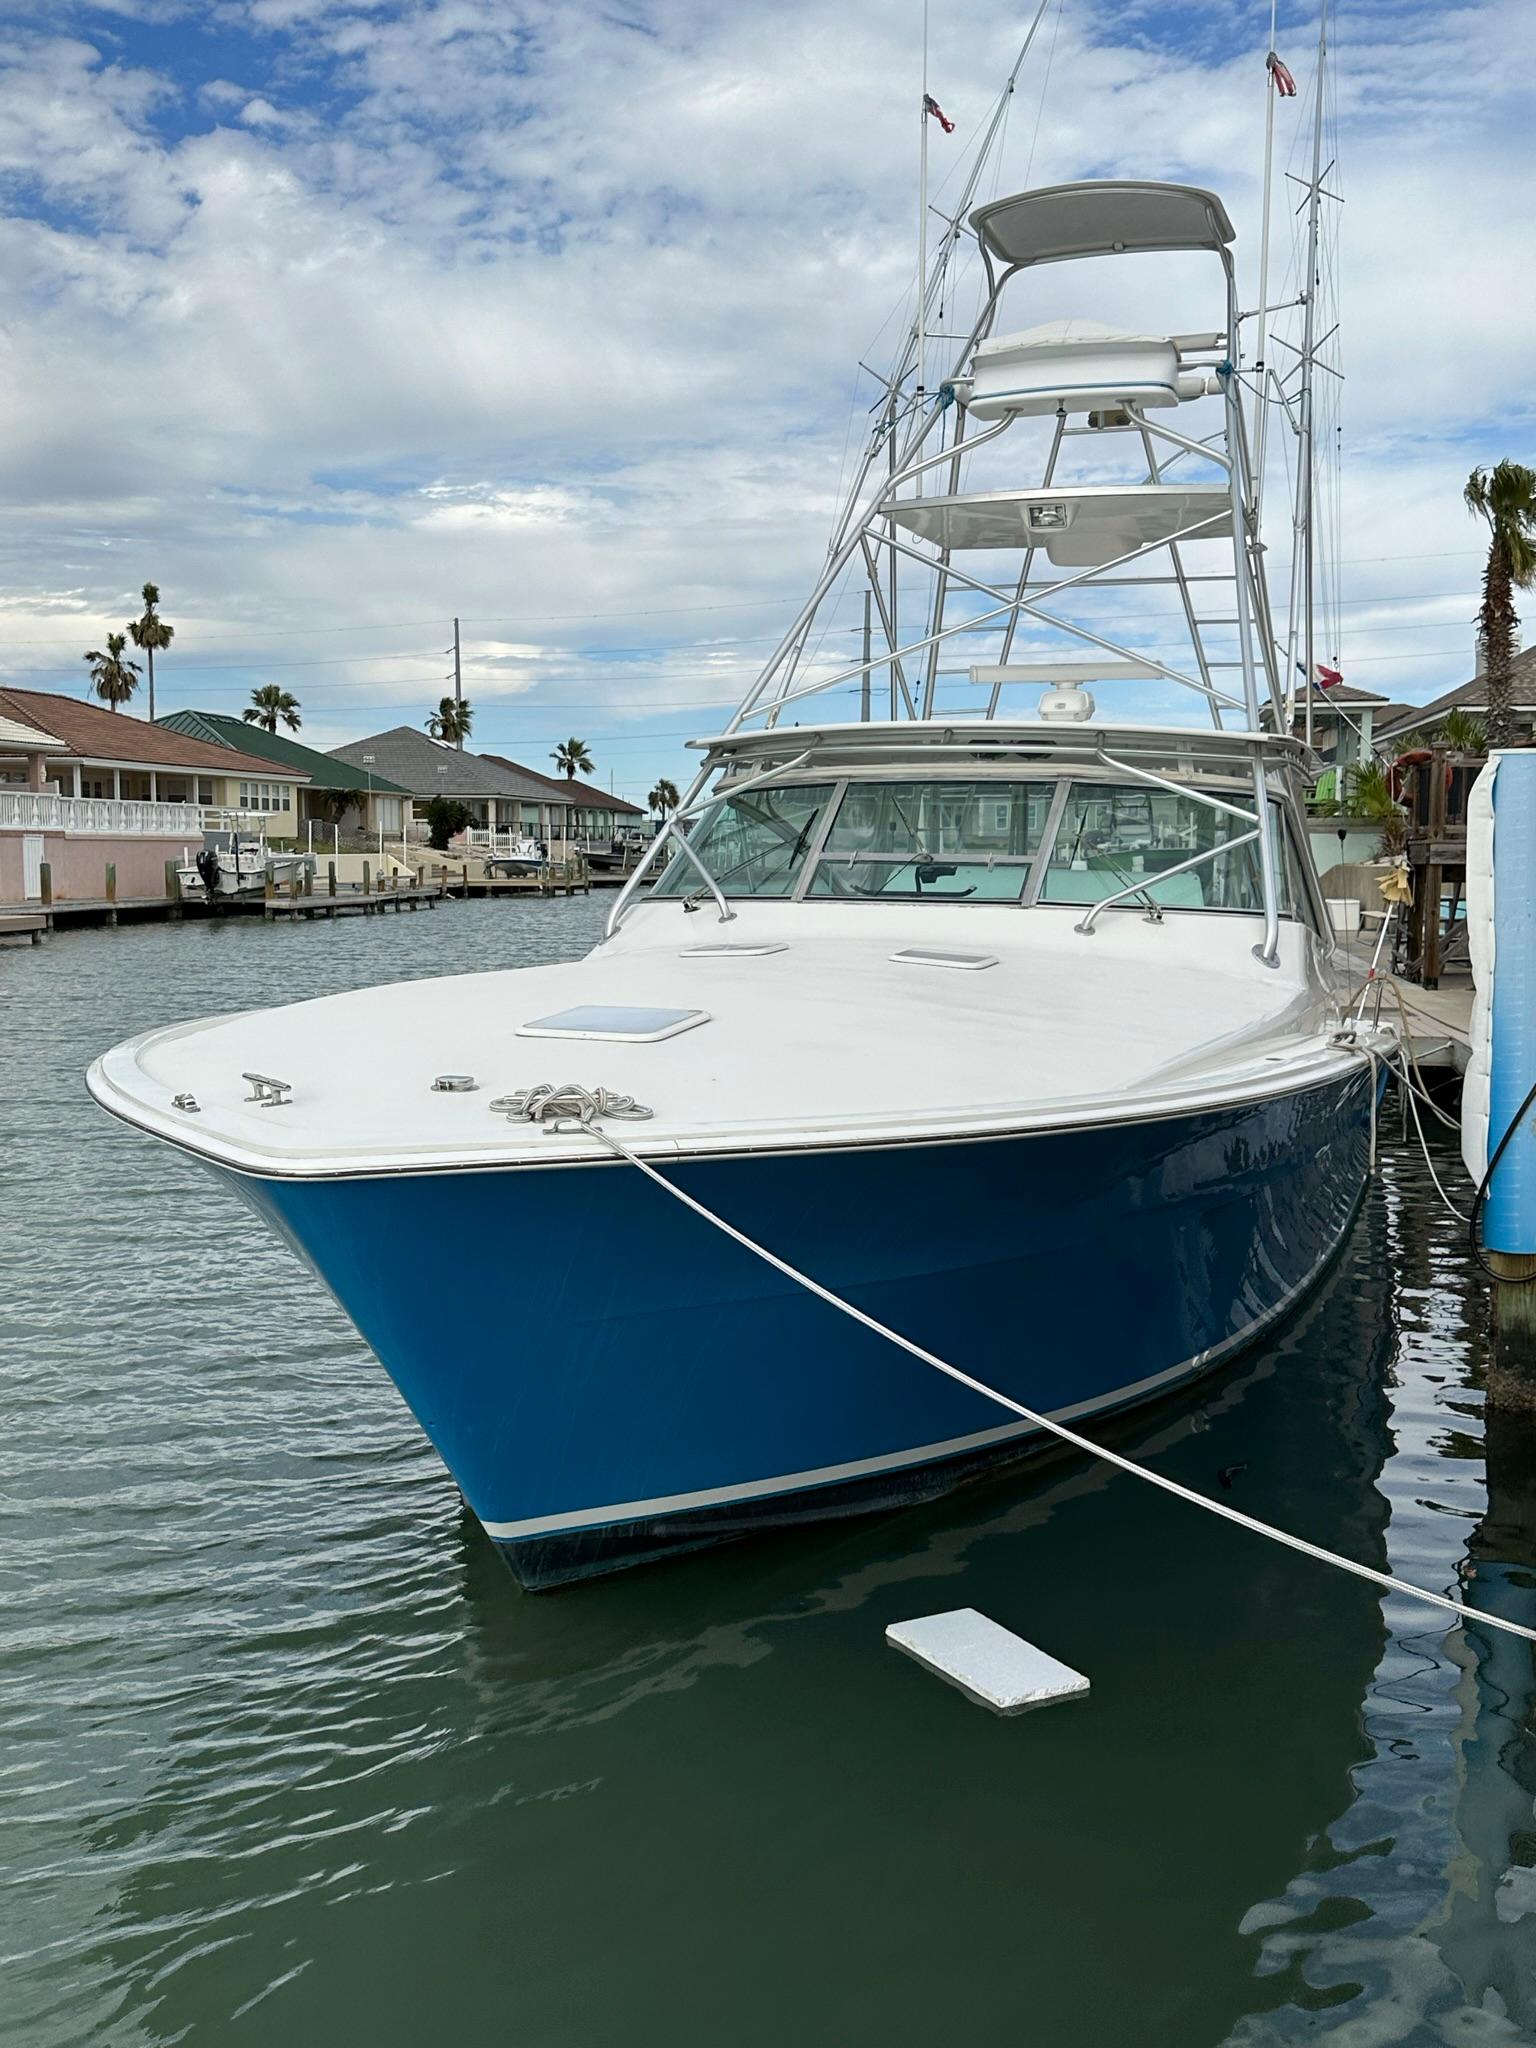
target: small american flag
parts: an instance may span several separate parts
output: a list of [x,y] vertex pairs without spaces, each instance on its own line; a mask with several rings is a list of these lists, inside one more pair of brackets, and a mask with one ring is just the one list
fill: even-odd
[[930,95],[924,94],[923,113],[936,119],[946,134],[952,133],[955,126],[954,122],[947,118],[935,99]]
[[1296,80],[1274,51],[1270,51],[1266,60],[1267,67],[1280,97],[1295,97],[1297,92]]

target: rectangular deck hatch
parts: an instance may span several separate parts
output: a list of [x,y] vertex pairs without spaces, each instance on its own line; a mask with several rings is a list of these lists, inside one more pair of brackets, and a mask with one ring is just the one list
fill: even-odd
[[519,1025],[516,1035],[523,1037],[640,1042],[656,1042],[680,1034],[710,1020],[710,1013],[699,1009],[673,1009],[592,1004],[582,1005]]
[[681,957],[761,957],[781,953],[788,949],[786,942],[730,942],[723,941],[697,944],[681,949]]
[[979,971],[998,965],[998,956],[983,953],[939,950],[920,948],[901,949],[889,956],[893,962],[941,968],[959,971]]

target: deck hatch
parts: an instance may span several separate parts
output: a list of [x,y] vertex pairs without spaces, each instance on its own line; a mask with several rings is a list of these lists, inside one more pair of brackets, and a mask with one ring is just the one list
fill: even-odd
[[982,953],[921,948],[901,949],[889,956],[893,962],[962,971],[980,971],[998,965],[998,956]]
[[761,957],[781,953],[788,950],[786,942],[718,942],[697,944],[681,949],[681,957]]
[[517,1036],[586,1040],[656,1042],[680,1034],[710,1020],[710,1013],[699,1009],[676,1009],[586,1004],[525,1023],[517,1028]]

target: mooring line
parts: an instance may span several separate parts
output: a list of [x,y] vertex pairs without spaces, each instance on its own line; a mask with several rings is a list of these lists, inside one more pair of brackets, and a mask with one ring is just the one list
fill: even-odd
[[1467,1622],[1479,1623],[1536,1643],[1536,1630],[1423,1588],[1340,1555],[1209,1498],[1086,1437],[984,1383],[887,1326],[775,1254],[675,1184],[650,1163],[592,1122],[583,1128],[683,1205],[742,1247],[816,1297],[931,1368],[1085,1454],[1240,1527],[1387,1590],[1440,1607]]

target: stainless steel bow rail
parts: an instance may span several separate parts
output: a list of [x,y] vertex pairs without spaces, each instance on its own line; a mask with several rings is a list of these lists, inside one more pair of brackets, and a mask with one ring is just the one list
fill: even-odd
[[915,1359],[1076,1450],[1239,1527],[1381,1588],[1441,1608],[1465,1622],[1477,1623],[1536,1643],[1536,1628],[1527,1627],[1355,1561],[1204,1496],[1029,1407],[963,1371],[862,1310],[771,1251],[700,1202],[597,1123],[602,1116],[651,1116],[628,1097],[566,1083],[560,1090],[545,1084],[501,1100],[508,1111],[542,1123],[552,1114],[568,1118],[559,1128],[584,1131],[707,1223],[803,1289]]

